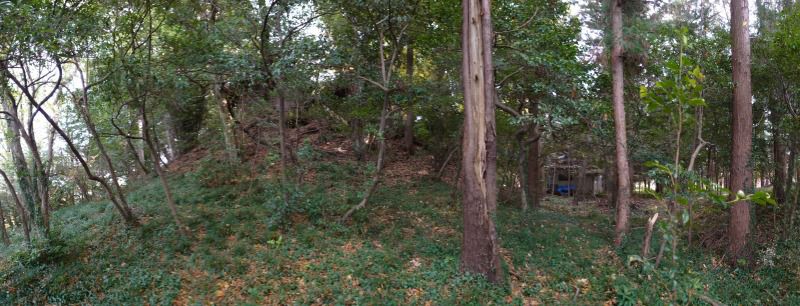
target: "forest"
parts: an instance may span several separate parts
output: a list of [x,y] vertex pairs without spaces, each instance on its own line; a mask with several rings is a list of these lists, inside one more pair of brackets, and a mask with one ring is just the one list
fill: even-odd
[[800,209],[800,5],[791,0],[21,0],[0,1],[0,305],[800,305]]

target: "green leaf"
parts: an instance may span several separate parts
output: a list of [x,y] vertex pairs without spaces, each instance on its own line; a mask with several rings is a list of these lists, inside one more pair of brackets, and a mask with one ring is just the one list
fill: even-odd
[[702,98],[696,97],[698,98],[693,98],[688,101],[688,104],[692,106],[698,107],[702,106],[706,106],[705,100]]

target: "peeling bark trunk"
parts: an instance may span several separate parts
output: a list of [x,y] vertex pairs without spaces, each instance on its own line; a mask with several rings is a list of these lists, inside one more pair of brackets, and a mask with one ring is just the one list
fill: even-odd
[[492,54],[492,34],[490,0],[463,0],[462,5],[463,12],[462,35],[462,78],[464,90],[464,134],[462,147],[463,209],[464,230],[461,259],[461,264],[463,271],[482,275],[494,284],[502,281],[499,248],[494,220],[494,215],[497,203],[495,122],[494,85]]

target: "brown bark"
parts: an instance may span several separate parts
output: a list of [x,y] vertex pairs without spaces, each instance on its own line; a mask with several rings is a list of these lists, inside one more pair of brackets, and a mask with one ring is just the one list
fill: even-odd
[[497,206],[495,125],[494,84],[492,57],[492,34],[490,0],[462,0],[463,21],[462,26],[462,78],[464,90],[464,125],[462,150],[463,214],[464,230],[461,259],[462,269],[467,272],[485,276],[490,282],[499,283],[502,279],[497,236],[493,218]]
[[616,197],[616,221],[614,245],[618,247],[621,245],[623,239],[629,228],[629,220],[630,210],[629,206],[630,196],[630,176],[627,153],[627,141],[624,104],[623,61],[622,57],[623,53],[622,8],[622,0],[611,0],[611,24],[613,39],[613,43],[611,55],[612,83],[612,94],[614,114],[615,132],[616,140],[615,144],[616,150],[616,166],[617,184],[616,188],[617,192]]
[[[535,209],[540,207],[543,192],[542,179],[542,166],[540,154],[541,136],[538,124],[534,123],[531,123],[528,128],[528,134],[531,140],[528,145],[527,168],[527,193],[530,199],[531,206]],[[531,115],[534,117],[538,115],[538,102],[533,102],[531,106]]]
[[[731,24],[733,75],[732,130],[732,151],[730,183],[731,197],[732,199],[738,191],[752,191],[752,169],[749,163],[752,146],[752,104],[750,61],[750,46],[748,26],[749,17],[748,2],[744,0],[731,0]],[[737,201],[731,209],[728,238],[729,242],[728,250],[729,260],[734,264],[739,259],[748,255],[748,244],[750,237],[750,224],[751,220],[750,203],[746,201]]]

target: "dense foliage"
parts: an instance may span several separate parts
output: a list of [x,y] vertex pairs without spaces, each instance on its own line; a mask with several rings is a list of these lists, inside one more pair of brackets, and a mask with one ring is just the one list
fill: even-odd
[[[749,15],[747,1],[731,0],[731,7],[709,1],[421,0],[136,0],[47,1],[0,0],[0,98],[3,134],[0,149],[0,304],[180,304],[199,303],[308,304],[456,303],[561,304],[799,304],[797,217],[800,199],[800,6],[793,1],[756,1]],[[463,272],[472,217],[479,218],[490,244],[487,261],[501,266],[498,280]],[[471,21],[462,5],[491,11]],[[495,113],[475,121],[476,102]],[[740,100],[745,65],[750,101]],[[478,103],[473,100],[479,77],[494,86],[481,86]],[[742,105],[752,112],[752,122],[741,123]],[[735,34],[741,16],[747,41]],[[753,133],[744,143],[739,137],[742,126]],[[492,62],[469,61],[475,53]],[[742,2],[747,14],[734,14]],[[747,225],[735,221],[744,212]]]

